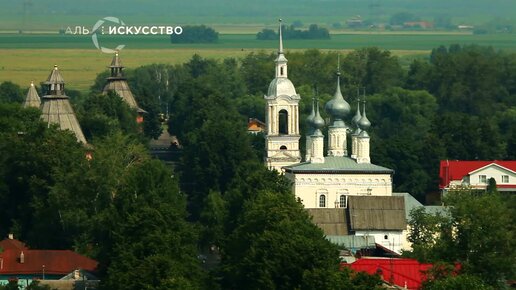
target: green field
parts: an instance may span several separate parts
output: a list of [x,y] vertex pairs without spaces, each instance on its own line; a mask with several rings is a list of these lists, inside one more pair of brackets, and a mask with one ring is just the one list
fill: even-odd
[[[331,39],[325,40],[285,40],[285,47],[291,49],[307,49],[311,48],[322,49],[353,49],[370,46],[377,46],[384,49],[393,50],[430,50],[440,45],[463,44],[489,45],[499,49],[516,50],[516,34],[490,34],[484,35],[462,34],[417,34],[413,33],[399,34],[367,33],[333,34]],[[176,48],[185,49],[189,48],[210,49],[273,49],[277,47],[277,41],[268,41],[256,40],[254,34],[221,34],[218,43],[208,44],[170,44],[168,36],[123,35],[105,35],[99,36],[99,40],[102,45],[108,47],[114,47],[119,44],[125,44],[127,49],[167,49]],[[89,49],[94,47],[89,35],[59,35],[55,34],[39,35],[0,34],[0,48],[72,48]]]
[[[102,53],[93,46],[91,36],[77,35],[58,35],[0,34],[0,82],[10,80],[26,88],[32,79],[37,83],[46,79],[53,65],[59,64],[69,88],[87,91],[97,74],[105,70],[111,59],[111,55]],[[102,46],[115,48],[118,44],[126,44],[122,54],[123,63],[129,68],[155,63],[176,64],[185,62],[195,53],[208,58],[242,57],[252,51],[274,51],[277,46],[277,41],[256,41],[254,34],[222,34],[218,43],[210,44],[170,44],[168,36],[105,36],[99,37]],[[346,52],[360,47],[375,46],[390,50],[401,58],[402,64],[406,65],[415,57],[426,57],[431,49],[443,45],[447,46],[454,43],[467,44],[489,45],[502,50],[516,51],[516,35],[507,34],[485,35],[441,34],[418,34],[343,34],[333,35],[331,40],[285,40],[285,48],[295,51],[314,48],[324,50],[335,50]]]

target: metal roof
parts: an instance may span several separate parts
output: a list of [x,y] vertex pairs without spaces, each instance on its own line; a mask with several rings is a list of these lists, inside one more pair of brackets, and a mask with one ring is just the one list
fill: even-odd
[[276,97],[284,95],[299,98],[297,95],[295,88],[293,84],[288,78],[284,77],[277,77],[272,80],[269,86],[268,90],[267,97]]
[[[2,259],[3,266],[0,270],[0,275],[12,275],[35,274],[41,274],[43,267],[46,274],[53,275],[65,275],[76,269],[83,269],[94,272],[96,270],[98,263],[94,260],[69,250],[18,250],[13,249],[2,252],[0,256]],[[20,263],[20,257],[23,252],[24,261]]]
[[320,227],[326,235],[348,235],[348,225],[344,208],[312,208],[307,210],[312,217],[313,223]]
[[401,193],[399,193],[393,192],[393,196],[399,196],[404,198],[405,204],[405,213],[407,221],[410,221],[410,212],[415,208],[424,207],[426,213],[434,215],[439,214],[443,216],[447,216],[449,214],[445,206],[425,206],[422,204],[410,194],[405,192]]
[[406,229],[406,223],[404,197],[392,196],[348,196],[348,206],[351,230],[402,230]]
[[353,173],[357,174],[362,173],[367,173],[392,174],[395,172],[393,170],[388,168],[369,163],[357,163],[356,160],[348,157],[344,157],[326,156],[323,163],[317,163],[305,162],[292,165],[284,167],[285,171],[290,173]]

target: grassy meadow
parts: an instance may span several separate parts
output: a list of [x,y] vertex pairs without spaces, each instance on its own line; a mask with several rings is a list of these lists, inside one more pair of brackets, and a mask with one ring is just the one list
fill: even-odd
[[[59,65],[69,88],[87,91],[97,74],[106,69],[110,62],[112,56],[101,52],[94,47],[89,35],[27,34],[0,34],[0,82],[10,80],[26,88],[32,79],[37,83],[45,80],[54,64]],[[204,57],[219,59],[230,57],[240,58],[252,51],[274,51],[277,46],[277,41],[257,41],[254,34],[221,34],[218,43],[208,44],[170,44],[168,36],[153,36],[137,35],[127,36],[99,35],[99,41],[102,46],[113,48],[120,44],[125,44],[122,54],[122,59],[127,68],[131,68],[154,63],[177,64],[187,61],[194,53]],[[469,34],[418,34],[410,33],[404,34],[350,33],[348,34],[334,34],[330,40],[285,40],[285,47],[289,50],[297,51],[307,49],[337,50],[345,53],[356,48],[375,46],[390,50],[402,60],[402,64],[408,65],[413,58],[426,57],[431,49],[443,45],[447,46],[454,43],[467,44],[489,45],[502,50],[516,51],[516,34],[475,35]]]

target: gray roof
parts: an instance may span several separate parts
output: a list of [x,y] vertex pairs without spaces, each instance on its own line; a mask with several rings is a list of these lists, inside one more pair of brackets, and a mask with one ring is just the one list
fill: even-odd
[[404,198],[405,204],[405,215],[407,220],[410,220],[410,212],[415,208],[423,206],[420,202],[411,195],[410,194],[405,192],[401,193],[397,193],[393,192],[393,196],[399,196]]
[[295,88],[293,84],[288,78],[284,77],[277,77],[272,80],[269,86],[268,91],[267,97],[277,97],[283,95],[294,97],[298,99],[299,99],[296,92]]
[[41,100],[36,90],[33,82],[31,82],[25,101],[23,105],[24,108],[30,107],[39,108],[41,104]]
[[135,109],[139,109],[139,108],[133,95],[126,80],[121,79],[115,80],[108,79],[108,83],[104,86],[103,93],[107,95],[108,91],[113,91],[117,93],[130,107]]
[[426,213],[432,214],[434,215],[439,214],[444,216],[448,215],[448,212],[445,206],[425,206],[422,204],[410,194],[405,192],[399,193],[393,192],[393,196],[399,196],[404,198],[405,202],[405,214],[407,221],[410,221],[410,213],[413,209],[421,207],[424,207]]
[[123,66],[123,65],[120,59],[118,51],[116,53],[115,51],[115,56],[114,56],[110,65],[110,67],[115,67],[122,68]]
[[106,94],[110,91],[115,91],[122,99],[125,102],[132,108],[137,110],[138,113],[148,113],[139,107],[131,91],[126,79],[123,75],[123,67],[118,51],[113,58],[110,66],[111,70],[111,76],[107,78],[107,83],[103,89],[103,93]]
[[394,196],[349,196],[348,206],[351,230],[355,231],[360,230],[402,230],[406,229],[406,223],[404,197]]
[[54,65],[54,69],[51,72],[45,83],[46,84],[63,84],[65,83],[63,78],[58,69],[57,65]]
[[365,173],[392,174],[395,172],[393,170],[388,168],[369,163],[357,163],[354,159],[347,157],[326,156],[324,162],[325,163],[315,163],[305,162],[292,165],[284,167],[285,171],[291,173],[356,173],[354,174]]
[[325,235],[347,235],[348,233],[347,227],[348,228],[346,216],[344,208],[312,208],[310,209],[306,209],[311,216],[313,223],[320,227],[323,231]]
[[57,124],[61,130],[71,130],[75,135],[78,141],[85,144],[87,143],[81,128],[71,105],[69,99],[66,95],[47,95],[42,98],[43,101],[41,107],[42,113],[41,117],[44,122],[48,123],[48,125],[53,124]]
[[62,130],[71,130],[75,135],[78,141],[87,144],[86,140],[69,100],[68,96],[66,96],[63,89],[65,82],[58,69],[55,65],[46,83],[48,85],[50,94],[42,97],[41,111],[42,111],[41,117],[44,122],[48,123],[48,126],[55,123]]

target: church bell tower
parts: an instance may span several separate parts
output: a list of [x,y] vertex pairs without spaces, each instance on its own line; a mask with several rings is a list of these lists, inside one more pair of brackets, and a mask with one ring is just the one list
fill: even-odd
[[266,153],[265,162],[267,167],[272,170],[275,169],[281,172],[281,167],[301,162],[301,157],[299,147],[299,141],[300,137],[299,128],[299,112],[298,105],[300,97],[296,92],[294,85],[288,78],[288,73],[287,60],[284,54],[282,36],[282,23],[280,18],[279,23],[279,46],[278,55],[275,61],[275,77],[271,82],[269,86],[267,95],[264,97],[266,101],[266,123],[267,127],[266,140]]

